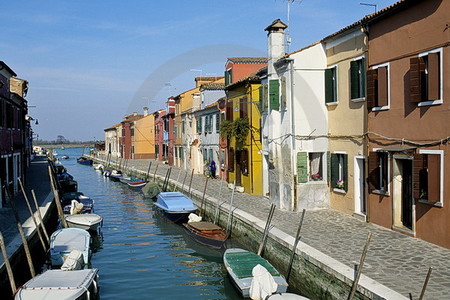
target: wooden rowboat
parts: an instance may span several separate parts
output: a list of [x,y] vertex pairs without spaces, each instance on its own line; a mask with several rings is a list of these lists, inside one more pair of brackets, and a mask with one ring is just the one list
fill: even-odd
[[238,289],[244,298],[248,298],[249,296],[251,283],[253,279],[252,271],[255,266],[260,265],[264,267],[272,276],[277,286],[275,293],[283,293],[287,291],[288,284],[283,276],[265,259],[255,253],[239,248],[231,248],[226,250],[223,257],[224,263],[228,273],[237,289]]
[[103,219],[102,217],[96,214],[74,214],[72,215],[67,215],[65,216],[68,226],[72,228],[77,228],[91,231],[96,232],[101,225],[102,225]]
[[194,222],[184,223],[183,225],[189,234],[191,236],[198,242],[204,245],[209,246],[213,248],[219,249],[223,248],[226,241],[229,235],[224,229],[213,223],[207,222]]

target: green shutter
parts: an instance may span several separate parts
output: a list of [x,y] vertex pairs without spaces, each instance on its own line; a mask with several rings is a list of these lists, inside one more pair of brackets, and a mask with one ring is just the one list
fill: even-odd
[[284,76],[282,77],[281,78],[281,95],[280,99],[281,105],[282,108],[286,108],[287,106],[286,86],[286,77]]
[[262,112],[264,108],[263,107],[263,100],[264,94],[263,85],[260,85],[259,88],[259,100],[258,107],[260,111],[261,112]]
[[263,111],[267,111],[268,109],[268,85],[267,83],[263,85]]
[[366,96],[366,63],[365,58],[362,58],[361,61],[360,72],[361,84],[362,89],[359,96],[364,97]]
[[348,156],[349,155],[345,154],[343,156],[343,171],[344,189],[346,191],[348,191]]
[[270,80],[269,83],[269,94],[270,108],[275,110],[279,110],[280,103],[279,98],[279,88],[280,84],[278,79],[274,79],[276,80]]
[[307,157],[307,152],[298,152],[297,155],[297,173],[298,183],[305,183],[308,181],[308,177],[307,162],[308,162]]
[[332,188],[336,188],[336,184],[339,179],[339,158],[338,154],[331,153],[331,186]]
[[334,102],[333,97],[333,74],[332,69],[325,69],[325,103],[327,103]]
[[360,97],[360,90],[359,92],[360,85],[360,81],[359,70],[358,61],[351,61],[350,67],[350,71],[351,91],[351,99],[356,99]]

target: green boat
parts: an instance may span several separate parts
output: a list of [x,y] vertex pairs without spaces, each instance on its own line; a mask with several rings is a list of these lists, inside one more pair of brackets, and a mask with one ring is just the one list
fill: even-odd
[[250,288],[253,278],[252,271],[255,266],[260,265],[267,269],[267,270],[272,276],[277,285],[277,289],[275,293],[283,293],[287,291],[288,284],[283,276],[265,259],[255,253],[239,248],[230,248],[225,251],[223,258],[226,269],[233,282],[244,298],[248,298]]

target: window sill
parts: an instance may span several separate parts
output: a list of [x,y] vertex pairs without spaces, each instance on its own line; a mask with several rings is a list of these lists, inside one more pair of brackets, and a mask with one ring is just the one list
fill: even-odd
[[327,182],[323,180],[316,180],[318,181],[312,180],[310,180],[306,183],[311,184],[323,184]]
[[383,106],[379,107],[373,107],[372,110],[373,112],[378,111],[389,110],[390,107],[388,106]]
[[443,207],[443,203],[441,202],[431,202],[424,199],[420,199],[418,200],[420,204],[421,203],[437,207],[441,207],[441,208]]
[[326,106],[334,106],[338,105],[338,104],[337,100],[336,102],[330,102],[326,103]]
[[382,190],[372,190],[372,193],[375,194],[386,196],[390,196],[390,193],[386,191]]
[[420,102],[416,105],[419,107],[428,106],[439,105],[443,103],[443,101],[441,100],[435,100],[431,101],[426,101]]
[[352,102],[364,102],[365,101],[365,97],[361,97],[363,98],[359,98],[351,99]]
[[346,194],[347,193],[344,189],[334,188],[333,187],[333,191],[340,194]]

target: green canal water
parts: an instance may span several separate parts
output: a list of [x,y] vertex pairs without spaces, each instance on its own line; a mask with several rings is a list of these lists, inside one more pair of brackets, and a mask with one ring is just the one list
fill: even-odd
[[[170,223],[154,212],[152,199],[146,199],[140,191],[134,190],[119,182],[113,182],[91,167],[77,164],[75,159],[82,154],[82,149],[73,149],[57,150],[59,156],[68,155],[69,159],[61,161],[78,183],[78,190],[95,200],[95,212],[105,218],[101,233],[94,241],[94,253],[92,259],[92,267],[100,270],[100,299],[241,299],[228,277],[222,261],[222,252],[202,246],[191,239],[180,225]],[[231,246],[241,246],[231,239]]]

